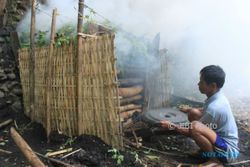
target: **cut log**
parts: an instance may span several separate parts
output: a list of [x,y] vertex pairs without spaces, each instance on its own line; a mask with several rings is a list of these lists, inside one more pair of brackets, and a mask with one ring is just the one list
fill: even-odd
[[142,99],[142,95],[138,95],[134,96],[126,98],[120,100],[120,105],[123,105],[128,104],[135,101]]
[[9,124],[14,120],[11,119],[9,119],[5,121],[0,124],[0,129],[5,126]]
[[131,86],[141,84],[145,81],[141,78],[130,78],[128,79],[119,79],[119,86],[122,87],[127,86]]
[[119,96],[126,97],[131,97],[137,95],[142,92],[143,88],[143,86],[139,85],[137,86],[136,86],[125,88],[119,88]]
[[11,136],[12,137],[14,141],[25,156],[33,167],[45,167],[45,166],[36,155],[25,141],[18,133],[19,132],[15,132],[17,131],[12,127],[10,130]]
[[142,107],[142,105],[129,104],[129,105],[124,106],[120,106],[119,111],[122,112],[130,110],[139,109],[143,108]]
[[132,117],[132,115],[136,112],[142,112],[142,110],[140,109],[134,109],[136,110],[132,110],[120,113],[120,117],[124,119],[128,119],[128,118]]

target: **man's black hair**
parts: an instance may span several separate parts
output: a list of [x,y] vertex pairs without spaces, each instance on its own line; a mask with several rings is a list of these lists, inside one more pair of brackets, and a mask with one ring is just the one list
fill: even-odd
[[218,88],[222,88],[224,84],[225,80],[225,77],[226,75],[222,68],[219,66],[214,65],[211,65],[207,66],[202,69],[201,69],[200,73],[203,78],[207,84],[216,83],[216,84]]

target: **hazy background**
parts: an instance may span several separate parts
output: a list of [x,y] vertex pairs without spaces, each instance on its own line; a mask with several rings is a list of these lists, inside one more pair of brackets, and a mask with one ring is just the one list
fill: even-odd
[[[197,86],[199,78],[199,72],[202,67],[212,64],[219,65],[225,70],[227,76],[224,90],[229,97],[250,97],[250,15],[250,0],[153,0],[90,0],[85,0],[86,4],[95,9],[98,13],[111,21],[113,25],[121,27],[127,31],[152,40],[156,33],[160,32],[161,36],[161,48],[167,48],[169,54],[173,59],[173,63],[172,76],[175,94],[190,97],[196,97],[204,99],[204,96],[200,96]],[[51,0],[47,6],[39,5],[40,13],[38,10],[37,26],[40,29],[49,29],[50,23],[50,17],[47,15],[52,13],[52,9],[57,7],[59,13],[57,26],[61,26],[66,22],[71,22],[76,24],[77,18],[78,1],[74,0]],[[20,32],[29,26],[29,13],[25,20],[19,27]],[[105,20],[98,15],[94,18],[101,22]],[[117,47],[125,45],[121,42],[117,42]]]

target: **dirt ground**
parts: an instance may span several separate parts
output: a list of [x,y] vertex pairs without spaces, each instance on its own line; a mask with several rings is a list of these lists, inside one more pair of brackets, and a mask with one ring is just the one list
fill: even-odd
[[[115,153],[116,150],[107,145],[100,139],[94,136],[84,135],[78,137],[72,138],[56,133],[52,133],[50,139],[50,143],[47,143],[45,132],[42,126],[36,123],[31,123],[29,119],[22,114],[14,111],[9,111],[10,114],[3,114],[0,118],[0,123],[11,117],[15,119],[15,123],[13,123],[4,128],[0,129],[0,149],[11,151],[11,154],[0,153],[0,166],[7,167],[12,167],[17,166],[24,167],[29,166],[29,164],[24,156],[20,151],[10,136],[9,130],[11,126],[15,127],[20,134],[27,142],[33,150],[44,155],[49,152],[57,151],[61,149],[71,148],[74,150],[82,149],[80,151],[70,156],[63,158],[58,156],[54,158],[75,166],[104,167],[120,166],[129,167],[145,166],[150,167],[178,166],[178,164],[182,163],[187,166],[192,166],[190,164],[198,164],[204,162],[202,160],[191,157],[188,154],[198,149],[197,145],[190,139],[175,133],[164,133],[164,135],[153,135],[143,138],[141,142],[144,148],[135,149],[135,148],[125,144],[125,150]],[[250,101],[247,101],[232,103],[232,108],[233,108],[239,130],[239,136],[240,140],[239,144],[241,156],[238,161],[250,160],[250,119],[248,106]],[[49,166],[59,166],[52,163],[45,159],[41,158],[44,163]],[[250,162],[246,163],[233,165],[230,166],[250,166]],[[118,159],[118,155],[124,156],[124,161],[123,159],[119,165]]]

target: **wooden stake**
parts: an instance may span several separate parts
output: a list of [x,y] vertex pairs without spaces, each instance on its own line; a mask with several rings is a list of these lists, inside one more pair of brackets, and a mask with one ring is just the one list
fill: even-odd
[[81,52],[83,43],[81,35],[78,34],[81,34],[83,31],[83,26],[84,6],[84,0],[79,0],[78,16],[77,31],[78,35],[77,38],[78,46],[77,53],[76,64],[77,62],[76,69],[77,80],[76,87],[77,102],[78,122],[78,134],[80,135],[82,132],[82,113],[81,104],[81,100],[80,96],[82,91],[81,87],[82,83],[81,84],[82,79],[80,76],[81,72],[82,60],[82,54]]
[[61,166],[70,167],[75,167],[72,165],[59,160],[52,158],[47,157],[39,153],[36,152],[34,153],[41,157],[48,160]]
[[1,149],[0,148],[0,153],[9,154],[13,153],[12,152]]
[[51,112],[50,108],[50,104],[52,91],[51,87],[52,73],[52,61],[54,49],[54,41],[56,25],[56,20],[57,10],[56,7],[53,11],[52,21],[51,26],[50,43],[49,48],[49,54],[47,66],[48,67],[46,73],[46,82],[47,80],[46,91],[47,95],[46,100],[46,120],[46,130],[48,142],[49,142],[49,136],[51,129],[51,116],[50,112]]
[[62,154],[72,151],[72,148],[66,148],[68,149],[58,150],[60,151],[50,152],[45,155],[45,156],[49,157],[54,156],[61,154]]
[[45,166],[36,155],[25,141],[16,131],[13,127],[10,129],[11,137],[12,137],[14,141],[22,152],[33,167],[45,167]]
[[29,68],[29,75],[30,93],[30,100],[29,98],[30,105],[30,109],[29,114],[32,120],[33,118],[34,111],[35,97],[35,28],[36,16],[35,18],[36,12],[36,0],[32,0],[31,20],[30,35],[30,51]]
[[64,159],[82,150],[82,148],[78,149],[68,154],[63,156],[63,157],[60,158],[63,159]]
[[0,124],[0,128],[1,128],[9,124],[14,120],[11,119],[9,119],[5,121]]

